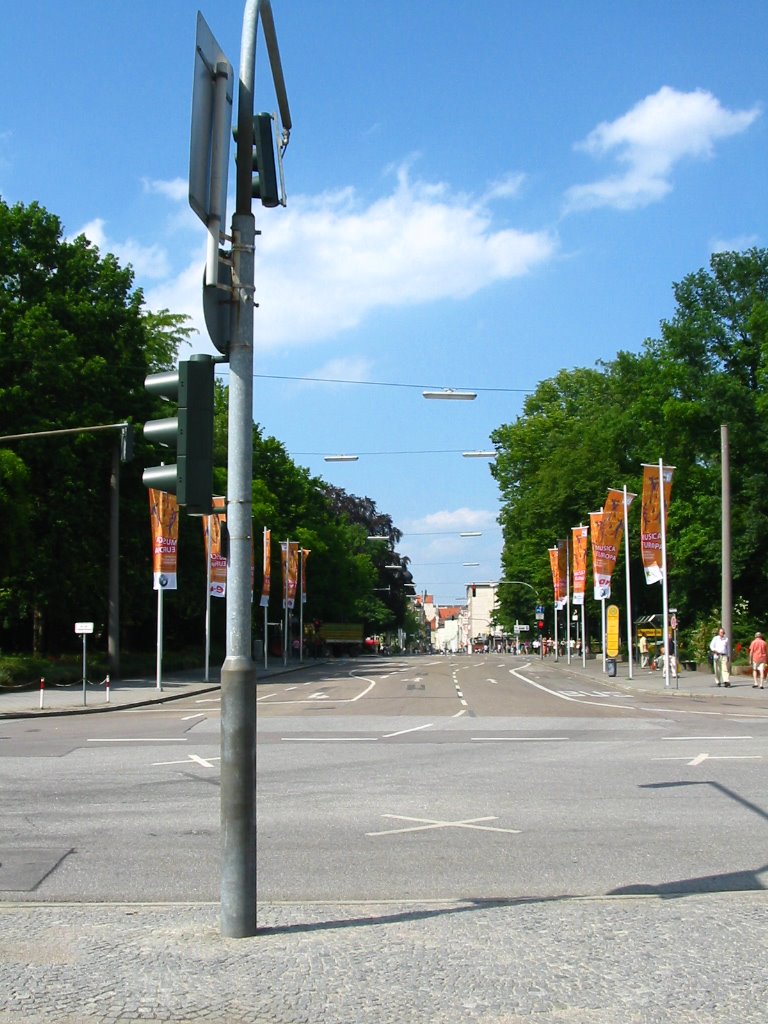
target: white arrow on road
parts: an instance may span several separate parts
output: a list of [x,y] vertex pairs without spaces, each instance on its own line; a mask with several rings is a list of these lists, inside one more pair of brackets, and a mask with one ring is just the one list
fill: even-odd
[[213,757],[206,759],[194,754],[189,754],[187,759],[179,761],[163,762],[156,762],[151,765],[154,766],[165,766],[179,764],[188,764],[191,762],[207,768],[213,768],[216,766],[211,762],[220,760],[220,757]]

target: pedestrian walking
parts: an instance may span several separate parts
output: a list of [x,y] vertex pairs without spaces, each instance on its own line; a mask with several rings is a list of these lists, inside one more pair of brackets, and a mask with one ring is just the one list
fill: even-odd
[[648,642],[646,634],[641,634],[638,645],[641,658],[641,668],[648,668]]
[[710,651],[712,655],[713,663],[713,670],[718,686],[730,687],[730,682],[729,661],[730,655],[729,640],[725,633],[725,629],[721,626],[710,642]]
[[749,655],[753,676],[753,688],[764,688],[766,665],[768,661],[768,646],[760,631],[756,632],[749,648]]

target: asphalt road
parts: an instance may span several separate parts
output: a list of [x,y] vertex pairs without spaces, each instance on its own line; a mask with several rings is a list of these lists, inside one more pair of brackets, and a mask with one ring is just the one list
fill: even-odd
[[[629,695],[604,681],[589,681],[535,660],[489,656],[381,660],[362,667],[340,662],[258,685],[258,886],[262,901],[559,898],[564,896],[752,890],[766,882],[764,762],[768,754],[768,708],[741,717],[669,695]],[[215,692],[159,706],[84,716],[5,721],[0,726],[0,820],[0,899],[113,901],[170,900],[217,901],[219,881],[219,697]]]
[[230,939],[219,934],[219,694],[201,692],[160,706],[0,720],[0,1023],[123,1024],[166,1021],[259,1024],[360,1024],[511,1024],[534,1019],[542,1024],[763,1024],[766,999],[766,808],[764,779],[768,702],[747,688],[713,694],[709,678],[697,676],[690,693],[627,689],[596,672],[493,656],[341,661],[258,683],[258,932],[252,938]]

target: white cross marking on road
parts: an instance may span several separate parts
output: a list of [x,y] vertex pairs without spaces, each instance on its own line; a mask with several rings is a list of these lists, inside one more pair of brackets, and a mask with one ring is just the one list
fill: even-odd
[[384,814],[382,817],[405,821],[417,822],[421,824],[400,828],[366,833],[367,836],[375,836],[453,827],[458,828],[464,828],[518,834],[521,830],[509,829],[477,824],[479,822],[498,820],[497,816],[479,817],[481,818],[453,821],[426,819],[390,814]]
[[213,757],[206,759],[194,754],[189,754],[187,759],[179,761],[163,762],[156,762],[151,765],[154,766],[165,766],[179,764],[189,764],[190,761],[203,767],[210,768],[216,767],[211,762],[220,760],[220,757]]

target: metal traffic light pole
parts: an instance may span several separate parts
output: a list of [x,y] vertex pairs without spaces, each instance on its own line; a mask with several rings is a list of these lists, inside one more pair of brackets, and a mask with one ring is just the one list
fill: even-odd
[[232,277],[235,290],[229,360],[227,527],[229,538],[229,558],[227,592],[227,650],[221,673],[221,933],[229,937],[246,937],[256,934],[256,832],[255,793],[256,720],[255,665],[252,656],[251,583],[252,520],[252,477],[254,260],[255,226],[252,210],[253,137],[255,57],[258,22],[262,24],[283,127],[287,132],[291,125],[270,0],[247,0],[243,19],[238,100],[236,168],[236,210],[232,220]]

